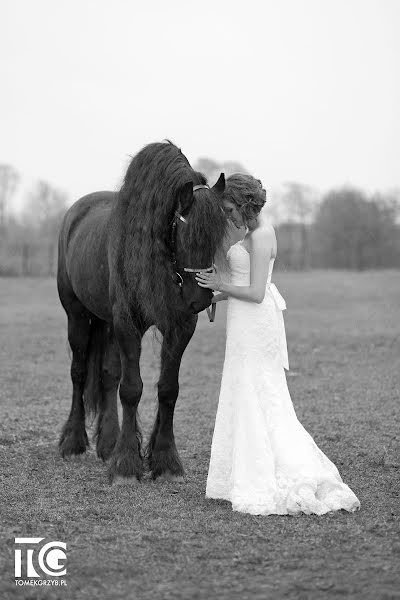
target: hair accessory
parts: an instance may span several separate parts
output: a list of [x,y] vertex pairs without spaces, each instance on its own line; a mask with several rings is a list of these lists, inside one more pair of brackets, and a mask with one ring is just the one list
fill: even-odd
[[197,191],[198,190],[203,188],[206,189],[210,189],[208,185],[203,184],[201,185],[197,185],[193,187],[193,192]]

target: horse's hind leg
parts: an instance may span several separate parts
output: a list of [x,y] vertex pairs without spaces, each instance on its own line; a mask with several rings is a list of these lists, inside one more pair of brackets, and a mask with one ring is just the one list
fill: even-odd
[[68,339],[72,351],[71,374],[73,389],[71,410],[68,418],[62,430],[59,443],[59,448],[60,452],[63,457],[81,454],[85,452],[89,444],[85,428],[85,412],[83,400],[83,394],[87,371],[88,346],[89,342],[90,324],[90,315],[77,298],[71,301],[66,309],[68,320]]
[[112,325],[108,326],[106,345],[102,361],[101,373],[102,385],[102,401],[97,423],[97,428],[96,432],[97,442],[96,447],[98,457],[105,461],[109,459],[115,447],[120,431],[118,419],[117,402],[118,387],[121,377],[121,365],[119,351],[113,332]]

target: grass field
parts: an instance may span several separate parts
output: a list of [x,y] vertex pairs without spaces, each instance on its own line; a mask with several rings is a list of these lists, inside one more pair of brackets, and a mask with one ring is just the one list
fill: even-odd
[[[69,355],[66,338],[66,319],[58,302],[54,279],[0,279],[1,383],[0,477],[1,545],[0,599],[22,598],[131,599],[243,599],[400,598],[400,460],[399,453],[400,305],[400,271],[354,273],[342,272],[277,273],[275,280],[289,307],[285,315],[291,369],[287,379],[298,417],[324,452],[335,462],[344,479],[361,499],[361,511],[355,514],[340,512],[321,516],[252,516],[232,512],[230,502],[205,500],[205,485],[224,354],[225,308],[218,304],[216,323],[209,324],[205,314],[200,315],[198,328],[182,362],[181,391],[175,418],[175,437],[186,471],[186,481],[182,484],[144,482],[139,488],[108,485],[104,465],[96,458],[93,448],[82,458],[63,461],[57,454],[58,435],[70,409]],[[16,588],[14,580],[14,540],[16,536],[35,536],[67,542],[67,588]],[[149,432],[155,413],[155,385],[157,374],[157,343],[147,337],[142,358],[144,393],[139,412],[144,432]]]

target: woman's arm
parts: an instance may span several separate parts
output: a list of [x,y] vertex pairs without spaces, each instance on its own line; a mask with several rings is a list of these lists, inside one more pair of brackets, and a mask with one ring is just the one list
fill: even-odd
[[215,294],[212,299],[212,303],[216,303],[222,301],[227,300],[228,296],[227,294],[223,293],[217,293],[219,294]]
[[254,231],[250,238],[250,286],[237,286],[221,281],[220,276],[216,273],[201,273],[196,276],[196,280],[201,287],[217,290],[229,296],[243,300],[257,303],[261,303],[264,299],[266,286],[268,275],[268,269],[266,267],[269,263],[273,246],[273,227]]

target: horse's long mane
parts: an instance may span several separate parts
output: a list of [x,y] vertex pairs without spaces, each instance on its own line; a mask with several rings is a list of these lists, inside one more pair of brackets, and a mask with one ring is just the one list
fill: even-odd
[[[118,273],[119,283],[130,310],[136,313],[137,308],[149,324],[155,324],[164,334],[171,330],[182,315],[182,307],[179,299],[177,286],[173,284],[170,239],[172,221],[177,205],[177,193],[181,186],[190,181],[195,185],[207,183],[205,177],[192,169],[187,159],[173,143],[150,143],[132,158],[119,193],[115,211],[115,235],[118,242]],[[209,260],[223,240],[226,224],[220,205],[208,190],[199,190],[190,210],[190,220],[185,239],[194,251],[191,257],[194,261]],[[197,262],[195,266],[203,266]]]

